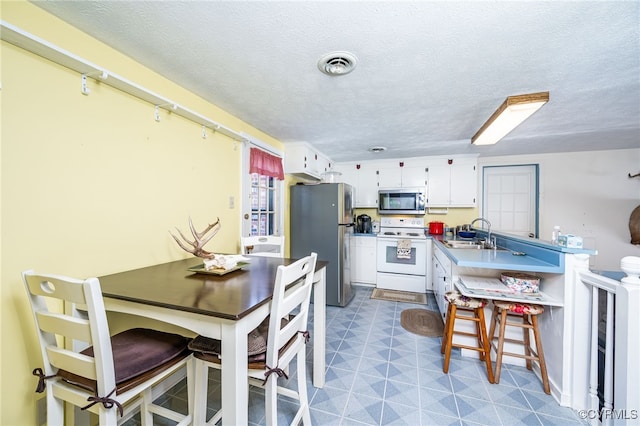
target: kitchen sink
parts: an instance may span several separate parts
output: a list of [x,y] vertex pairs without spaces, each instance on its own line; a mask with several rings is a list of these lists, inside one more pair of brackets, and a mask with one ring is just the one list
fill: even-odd
[[[489,248],[484,246],[484,244],[477,241],[472,241],[450,240],[443,241],[446,247],[456,249],[465,249],[488,250],[493,250],[493,248]],[[501,248],[496,248],[496,250],[506,250]]]

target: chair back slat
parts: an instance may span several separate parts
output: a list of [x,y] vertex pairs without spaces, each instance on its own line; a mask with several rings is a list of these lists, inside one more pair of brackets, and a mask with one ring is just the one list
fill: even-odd
[[280,341],[282,345],[287,342],[300,331],[306,331],[306,327],[307,321],[301,314],[297,314],[294,316],[290,317],[289,322],[280,331]]
[[248,237],[241,237],[241,253],[268,257],[284,257],[284,246],[285,240],[284,236],[252,236]]
[[[311,291],[317,258],[316,252],[287,266],[282,265],[278,267],[270,316],[269,329],[269,335],[266,358],[267,365],[276,366],[277,362],[279,349],[297,333],[306,331]],[[281,320],[295,312],[295,314],[284,328],[281,328]],[[295,283],[295,285],[287,290],[287,287]]]
[[92,380],[97,380],[95,359],[92,357],[68,350],[53,346],[46,347],[49,361],[52,365],[58,368]]
[[40,311],[35,313],[38,318],[38,322],[40,329],[46,332],[57,334],[61,334],[69,338],[89,343],[91,342],[91,333],[89,321],[85,319],[73,317],[68,315],[48,312],[42,312]]

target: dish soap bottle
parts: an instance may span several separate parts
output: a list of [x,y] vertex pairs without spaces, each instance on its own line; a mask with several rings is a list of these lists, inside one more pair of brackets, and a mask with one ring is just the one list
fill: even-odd
[[552,243],[553,245],[557,245],[559,236],[561,235],[560,226],[556,225],[557,226],[554,226],[552,234]]

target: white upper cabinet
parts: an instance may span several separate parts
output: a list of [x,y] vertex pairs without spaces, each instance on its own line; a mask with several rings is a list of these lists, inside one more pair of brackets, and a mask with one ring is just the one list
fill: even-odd
[[475,207],[477,200],[477,177],[478,173],[477,168],[477,163],[475,162],[472,164],[462,164],[452,165],[451,170],[451,192],[450,205],[452,206],[467,207]]
[[378,171],[377,167],[367,163],[361,165],[357,172],[358,176],[358,189],[356,192],[356,207],[377,208],[378,206]]
[[332,167],[333,163],[325,156],[321,154],[317,154],[317,161],[316,165],[318,173],[320,174],[322,179],[322,174],[326,172],[332,171]]
[[285,173],[307,180],[317,181],[321,180],[323,171],[321,167],[319,159],[320,156],[312,147],[305,143],[292,143],[285,145],[286,152],[285,155]]
[[404,167],[402,167],[402,187],[420,187],[424,188],[426,184],[427,180],[427,170],[428,166],[424,163],[421,164],[419,163],[414,164],[410,163],[405,163]]
[[427,207],[475,207],[477,198],[477,157],[420,157],[408,161],[400,160],[384,160],[360,162],[339,163],[334,165],[334,170],[342,173],[341,180],[354,186],[356,208],[378,208],[378,189],[383,188],[426,188],[427,200]]
[[427,175],[427,207],[475,207],[477,199],[477,160],[474,158],[447,158],[435,160],[429,164]]
[[398,188],[402,186],[402,168],[398,167],[398,163],[393,163],[378,167],[378,188]]
[[334,170],[342,173],[341,177],[341,181],[349,184],[354,187],[355,197],[355,202],[354,207],[359,208],[377,208],[378,192],[378,168],[370,163],[342,163],[334,165]]
[[379,177],[378,175],[379,188],[394,188],[425,187],[426,181],[426,165],[416,162],[394,161],[387,164],[383,164],[379,166]]

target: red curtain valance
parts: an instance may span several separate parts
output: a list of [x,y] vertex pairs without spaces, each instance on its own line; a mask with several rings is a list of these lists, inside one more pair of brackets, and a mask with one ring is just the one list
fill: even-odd
[[256,148],[250,148],[250,173],[256,173],[275,178],[279,180],[284,180],[284,174],[282,162],[282,158],[268,153]]

